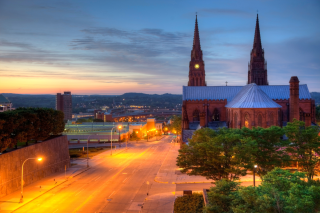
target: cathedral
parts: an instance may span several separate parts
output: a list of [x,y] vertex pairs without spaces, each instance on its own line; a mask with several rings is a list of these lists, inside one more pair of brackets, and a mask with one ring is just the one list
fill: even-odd
[[250,128],[259,126],[265,128],[272,126],[285,126],[287,122],[291,122],[294,118],[304,121],[307,126],[315,125],[315,101],[312,99],[306,84],[299,84],[299,80],[297,76],[288,77],[288,85],[269,85],[267,70],[267,64],[265,60],[264,53],[261,40],[258,15],[257,15],[253,45],[250,55],[250,61],[248,65],[248,78],[246,86],[207,86],[205,78],[205,65],[201,48],[197,17],[196,16],[193,44],[189,66],[189,77],[188,86],[183,86],[182,126],[182,139],[186,142],[188,138],[191,138],[194,131],[200,128],[206,127],[217,129],[222,127],[233,128],[239,128],[246,127]]

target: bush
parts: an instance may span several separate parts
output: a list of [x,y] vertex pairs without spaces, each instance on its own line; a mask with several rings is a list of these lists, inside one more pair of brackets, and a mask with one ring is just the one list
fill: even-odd
[[187,195],[180,197],[176,198],[174,205],[174,212],[177,213],[202,213],[203,211],[204,204],[203,195],[198,193],[194,193],[191,195]]

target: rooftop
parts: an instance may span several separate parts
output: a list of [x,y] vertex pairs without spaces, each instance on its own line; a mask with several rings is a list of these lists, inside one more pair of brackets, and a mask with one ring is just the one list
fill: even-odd
[[232,101],[227,104],[226,107],[231,108],[281,108],[281,106],[273,101],[261,88],[254,83],[244,86],[232,100]]

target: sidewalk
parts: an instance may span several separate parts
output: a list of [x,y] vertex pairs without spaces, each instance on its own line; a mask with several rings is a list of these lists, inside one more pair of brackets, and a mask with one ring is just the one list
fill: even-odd
[[[67,169],[66,174],[65,172],[61,172],[50,175],[40,180],[35,182],[28,185],[23,188],[24,201],[23,203],[19,203],[22,191],[18,190],[4,197],[0,198],[0,212],[3,213],[12,212],[23,206],[60,185],[66,182],[76,176],[84,172],[85,172],[93,166],[99,163],[98,161],[100,161],[102,156],[110,154],[110,150],[108,150],[93,157],[89,161],[91,167],[87,169],[87,163],[86,159],[77,159],[70,161],[70,164],[77,164]],[[124,151],[125,147],[115,149],[113,150],[114,156]]]
[[[170,150],[157,175],[155,179],[155,181],[159,183],[170,184],[179,184],[200,183],[210,183],[214,182],[213,180],[209,180],[202,176],[190,176],[186,174],[181,173],[179,168],[176,164],[176,159],[178,155],[178,151],[181,147],[177,144],[172,144]],[[253,175],[247,175],[240,178],[240,182],[253,182]],[[261,181],[260,177],[257,175],[254,177],[256,178],[256,182],[260,182]]]

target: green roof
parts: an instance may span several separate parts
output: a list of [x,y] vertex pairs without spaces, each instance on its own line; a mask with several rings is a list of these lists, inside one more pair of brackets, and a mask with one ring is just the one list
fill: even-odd
[[0,103],[11,103],[8,99],[1,94],[0,95]]

